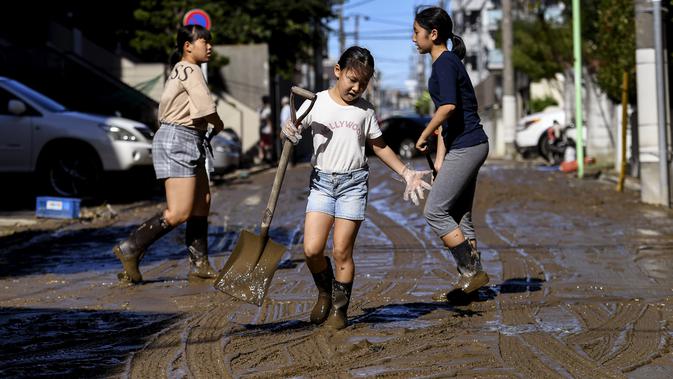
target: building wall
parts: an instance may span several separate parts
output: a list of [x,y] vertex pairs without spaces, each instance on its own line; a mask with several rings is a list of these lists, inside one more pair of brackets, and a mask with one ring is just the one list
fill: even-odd
[[220,69],[220,73],[225,86],[225,90],[248,107],[256,109],[261,106],[261,97],[265,95],[269,95],[269,61],[268,46],[265,44],[250,44],[246,45],[219,45],[212,47],[216,53],[229,59],[229,63]]

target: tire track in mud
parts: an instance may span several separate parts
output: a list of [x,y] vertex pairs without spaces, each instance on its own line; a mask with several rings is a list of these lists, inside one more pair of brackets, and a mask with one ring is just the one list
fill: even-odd
[[[306,319],[314,298],[306,299],[305,290],[312,287],[311,278],[304,273],[289,273],[272,289],[272,293],[252,321],[251,330],[229,335],[226,351],[233,351],[225,360],[225,365],[229,365],[231,374],[235,376],[272,377],[294,375],[332,375],[346,367],[366,367],[394,360],[395,356],[404,357],[437,348],[443,344],[435,338],[420,339],[410,338],[405,339],[407,344],[403,350],[391,331],[377,331],[357,322],[367,318],[367,314],[357,315],[363,305],[379,307],[394,299],[406,298],[416,286],[419,268],[413,266],[420,254],[426,255],[425,250],[417,248],[423,244],[401,224],[378,212],[371,207],[368,214],[369,219],[384,232],[392,244],[392,248],[368,252],[366,246],[356,253],[358,271],[372,273],[371,277],[358,276],[356,291],[367,295],[354,298],[351,310],[353,326],[336,336],[298,320],[298,315]],[[407,368],[385,369],[386,374],[414,372],[428,374],[438,371],[428,370],[411,370]],[[480,359],[462,367],[482,368],[485,361],[492,361],[492,357],[483,354]],[[383,351],[386,347],[399,345],[391,354]],[[425,367],[432,367],[435,363],[425,362]],[[288,312],[287,308],[305,313]],[[370,339],[376,341],[380,339],[381,343],[371,343]],[[295,291],[299,298],[292,298]],[[358,360],[370,356],[358,364]],[[354,338],[357,342],[348,342]],[[426,333],[432,335],[435,331]]]
[[596,306],[589,305],[570,307],[586,324],[588,330],[574,335],[568,338],[568,343],[578,345],[589,357],[607,367],[620,372],[629,372],[651,361],[660,355],[660,351],[665,341],[664,332],[661,325],[662,315],[655,305],[633,303],[617,304],[614,312],[592,322],[588,322],[589,314],[595,315]]
[[[232,342],[240,353],[231,360],[231,368],[235,375],[267,376],[272,377],[278,374],[286,376],[294,372],[298,374],[326,374],[332,372],[324,368],[325,362],[336,360],[343,361],[344,357],[337,355],[330,341],[331,336],[320,328],[294,323],[299,327],[292,333],[282,331],[279,316],[288,313],[270,310],[280,305],[267,301],[263,307],[268,308],[261,311],[262,317],[254,321],[277,323],[279,327],[266,335],[253,334],[249,336],[232,337]],[[412,290],[415,282],[398,271],[390,269],[396,267],[402,269],[409,266],[413,261],[413,254],[397,252],[395,248],[409,246],[417,247],[421,242],[402,226],[383,215],[370,208],[368,212],[369,219],[387,235],[393,245],[389,251],[379,252],[358,251],[356,255],[358,271],[370,272],[373,267],[375,272],[385,269],[385,273],[381,279],[357,277],[357,281],[363,284],[355,288],[357,292],[366,294],[363,298],[398,298]],[[299,292],[311,287],[310,279],[304,275],[293,284],[285,283],[277,292],[286,293],[294,288]],[[362,301],[358,304],[358,298],[354,298],[351,315],[362,309]],[[312,297],[308,302],[304,300],[302,309],[306,312],[305,319],[313,301]],[[357,344],[346,348],[358,350]],[[366,341],[367,335],[373,333],[365,333],[362,341]],[[286,325],[292,327],[291,321],[285,321]],[[264,346],[262,352],[259,346]],[[292,317],[297,318],[296,312]]]
[[[501,356],[507,363],[521,370],[534,373],[538,370],[545,372],[552,369],[557,374],[565,375],[569,374],[574,377],[603,377],[612,378],[621,376],[612,370],[607,370],[600,364],[579,354],[561,339],[549,333],[541,331],[541,327],[536,317],[545,299],[548,295],[547,291],[527,291],[522,294],[505,294],[501,293],[498,297],[498,306],[500,310],[502,323],[506,330],[513,331],[517,335],[499,339],[506,344],[500,347]],[[501,261],[504,283],[509,279],[535,279],[545,282],[544,268],[528,253],[515,249],[501,249],[499,256]],[[501,240],[512,245],[508,238],[497,235]],[[519,360],[519,356],[527,356],[530,360]]]
[[[632,303],[616,307],[614,312],[598,304],[571,305],[567,307],[576,320],[581,320],[585,330],[566,337],[553,331],[546,331],[541,322],[539,312],[544,308],[560,308],[553,299],[552,290],[543,266],[535,258],[555,253],[531,246],[522,248],[513,243],[515,235],[509,236],[499,230],[490,213],[478,213],[477,219],[484,220],[489,227],[480,231],[480,237],[489,244],[505,242],[512,249],[499,249],[498,256],[501,262],[504,282],[512,278],[524,278],[541,280],[544,290],[522,294],[505,294],[502,287],[497,302],[504,330],[499,333],[500,355],[504,362],[529,376],[559,375],[578,377],[623,377],[622,373],[637,368],[656,358],[665,338],[660,326],[661,314],[651,305]],[[560,267],[552,264],[557,271]]]
[[638,318],[627,333],[626,340],[627,342],[607,357],[602,363],[606,366],[624,372],[629,372],[647,363],[660,356],[659,352],[664,342],[663,333],[660,326],[661,315],[655,305],[646,305]]
[[[454,273],[437,265],[452,262],[438,247],[425,245],[404,222],[370,206],[367,218],[384,233],[392,247],[356,246],[355,258],[358,271],[351,309],[351,326],[344,331],[332,333],[306,323],[316,290],[303,262],[298,262],[295,268],[278,271],[264,305],[259,308],[233,301],[206,309],[198,316],[193,315],[158,335],[141,351],[134,355],[129,372],[132,377],[195,377],[382,376],[477,376],[481,375],[539,377],[623,377],[622,373],[636,368],[656,358],[666,340],[661,323],[665,318],[656,306],[634,302],[612,308],[604,303],[570,304],[554,297],[549,276],[564,268],[548,259],[554,252],[533,243],[516,245],[516,233],[507,231],[507,220],[488,220],[487,213],[481,209],[497,208],[499,198],[486,195],[474,215],[480,238],[501,266],[501,283],[492,286],[491,291],[499,292],[493,301],[482,301],[469,304],[468,312],[484,312],[480,317],[447,317],[441,313],[424,327],[426,321],[415,322],[417,329],[395,324],[386,325],[371,319],[406,304],[416,290],[450,278]],[[545,312],[563,312],[583,326],[569,335],[545,325]],[[497,348],[470,338],[471,332],[482,335],[489,316],[497,325],[493,339]],[[145,359],[153,369],[141,370]],[[302,252],[292,248],[292,259]],[[426,305],[432,311],[443,308]],[[447,351],[457,352],[447,359]],[[209,299],[223,299],[209,295]]]

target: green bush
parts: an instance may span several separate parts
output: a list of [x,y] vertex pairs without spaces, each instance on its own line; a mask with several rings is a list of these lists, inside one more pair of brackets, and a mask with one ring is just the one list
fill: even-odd
[[530,100],[529,107],[530,113],[535,113],[543,111],[546,107],[551,106],[558,105],[557,101],[553,97],[549,96],[544,96],[546,97],[534,98]]

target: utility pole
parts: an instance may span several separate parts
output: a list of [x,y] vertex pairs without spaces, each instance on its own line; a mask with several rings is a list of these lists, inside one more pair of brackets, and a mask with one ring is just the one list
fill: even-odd
[[339,41],[339,55],[341,55],[345,49],[345,38],[344,23],[343,6],[343,2],[339,8],[339,37],[338,35]]
[[[416,67],[416,77],[417,83],[416,90],[416,100],[418,101],[422,96],[426,88],[425,70],[426,70],[425,66],[426,58],[425,54],[418,54],[418,59]],[[414,7],[413,13],[416,14],[418,10],[418,7]]]
[[501,138],[496,139],[496,153],[501,156],[505,155],[508,156],[513,155],[514,149],[514,141],[516,122],[516,100],[514,84],[514,71],[512,57],[513,34],[512,29],[512,0],[502,0],[502,42],[503,64],[503,98],[502,100],[503,130],[500,134]]
[[663,46],[658,43],[657,38],[661,38],[660,16],[661,4],[659,0],[635,0],[636,24],[636,75],[638,114],[639,156],[641,189],[641,200],[646,203],[670,206],[670,188],[668,162],[668,143],[666,129],[665,108],[660,105],[665,102],[658,85],[665,85],[664,74],[658,69],[666,53]]
[[314,21],[314,44],[313,48],[314,52],[314,91],[317,92],[324,90],[323,69],[323,59],[324,41],[323,30],[320,18],[316,17]]
[[657,113],[659,160],[659,175],[661,204],[670,207],[670,186],[668,154],[668,142],[666,122],[666,105],[664,65],[663,58],[665,53],[663,48],[661,6],[661,0],[652,0],[654,21],[653,25],[653,29],[655,44],[655,60],[657,99]]
[[354,45],[359,45],[359,25],[360,17],[361,17],[365,20],[369,20],[369,16],[358,14],[354,14],[356,15],[351,16],[355,18],[354,40]]
[[574,71],[575,101],[575,111],[576,141],[576,160],[578,164],[578,177],[582,179],[584,171],[584,167],[583,116],[582,112],[583,108],[582,95],[582,67],[581,44],[580,6],[579,0],[573,0],[572,4],[573,30]]

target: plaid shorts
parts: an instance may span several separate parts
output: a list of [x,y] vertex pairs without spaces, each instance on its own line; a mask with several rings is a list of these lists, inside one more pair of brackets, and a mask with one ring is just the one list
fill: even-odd
[[154,137],[152,147],[153,164],[157,179],[162,179],[174,177],[192,177],[196,176],[199,170],[205,170],[205,162],[206,156],[204,140],[205,136],[205,132],[188,127],[174,124],[162,123]]

